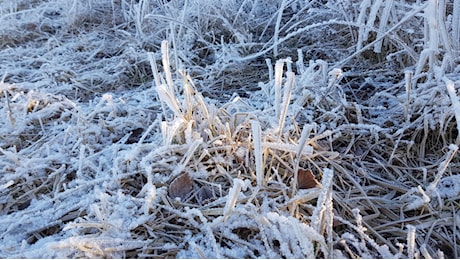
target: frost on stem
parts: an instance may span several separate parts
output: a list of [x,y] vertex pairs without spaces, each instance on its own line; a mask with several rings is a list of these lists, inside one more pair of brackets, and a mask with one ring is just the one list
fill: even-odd
[[263,186],[264,174],[263,155],[262,150],[261,131],[261,127],[259,122],[255,120],[251,121],[254,144],[254,151],[256,170],[256,175],[257,185],[259,188]]
[[415,236],[416,228],[412,225],[407,225],[407,242],[408,258],[410,259],[414,259],[415,255]]
[[[445,155],[445,159],[439,164],[438,168],[438,172],[435,177],[435,178],[429,185],[427,189],[428,193],[432,196],[436,194],[436,189],[438,184],[445,172],[449,164],[454,157],[458,150],[458,146],[456,145],[451,144],[450,146],[449,144],[449,152]],[[449,194],[452,193],[447,190],[449,189],[444,189],[443,191],[448,193],[445,194]],[[446,186],[443,188],[449,188],[449,186]],[[451,187],[451,188],[455,189],[455,186]]]
[[275,81],[274,85],[275,93],[275,101],[274,106],[275,104],[275,110],[276,118],[279,119],[281,114],[280,110],[281,106],[282,84],[282,76],[284,64],[284,60],[278,60],[275,65],[275,78],[274,76]]
[[456,145],[460,145],[460,102],[458,98],[456,88],[455,90],[455,85],[453,81],[447,78],[443,78],[444,81],[451,101],[456,121],[457,121],[457,133]]
[[5,97],[6,107],[6,113],[11,125],[11,128],[15,129],[16,121],[13,115],[10,105],[9,96],[3,82],[4,79],[2,79],[2,80],[0,83],[3,89],[3,93]]
[[421,186],[417,186],[415,189],[415,187],[410,189],[407,193],[402,196],[401,195],[401,200],[405,205],[403,209],[406,211],[410,211],[413,210],[418,209],[429,203],[431,200],[427,193],[423,190]]
[[323,176],[321,192],[319,195],[317,205],[313,212],[311,224],[313,229],[317,232],[322,235],[326,232],[328,236],[328,244],[332,246],[332,240],[333,234],[332,230],[333,220],[333,205],[332,198],[333,194],[332,188],[334,172],[332,169],[325,168],[323,171]]
[[174,93],[167,85],[163,84],[161,85],[156,87],[157,92],[161,100],[167,104],[169,108],[173,111],[176,117],[184,117],[183,111],[182,110],[179,105],[177,98],[174,95]]
[[[385,1],[383,13],[380,18],[380,21],[378,30],[377,34],[377,38],[381,38],[381,36],[386,29],[391,10],[393,9],[394,1],[395,0]],[[382,40],[381,40],[374,44],[374,52],[376,53],[380,53],[382,48]]]
[[458,175],[454,175],[446,177],[440,180],[440,181],[437,188],[439,194],[441,198],[454,198],[460,196],[460,175],[456,174]]
[[363,47],[363,42],[367,41],[367,37],[368,33],[366,31],[365,21],[367,9],[370,5],[370,0],[365,0],[361,2],[359,15],[357,19],[357,24],[362,25],[359,27],[358,38],[358,42],[356,46],[356,51],[360,51]]
[[283,99],[280,111],[280,115],[278,119],[279,119],[278,129],[280,136],[282,135],[285,122],[289,106],[291,99],[292,92],[294,87],[295,78],[295,74],[292,72],[286,72],[287,77],[283,93]]
[[229,191],[223,214],[224,216],[223,221],[226,221],[229,217],[232,211],[235,206],[238,199],[238,197],[242,188],[245,184],[241,179],[240,179],[235,178],[234,180],[233,178],[233,185],[231,189]]
[[329,72],[329,83],[328,87],[329,89],[339,82],[343,75],[343,73],[341,69],[339,68],[334,68],[333,70]]
[[168,41],[164,40],[166,41],[162,41],[161,45],[162,57],[163,69],[165,73],[166,77],[166,80],[169,92],[171,96],[175,96],[175,90],[173,82],[172,75],[170,68],[169,55]]

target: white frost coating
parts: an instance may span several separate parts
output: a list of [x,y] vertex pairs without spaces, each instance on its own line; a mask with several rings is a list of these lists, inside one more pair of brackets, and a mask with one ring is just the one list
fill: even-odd
[[275,65],[275,86],[274,84],[275,92],[275,107],[276,119],[278,119],[279,120],[281,112],[280,113],[281,103],[281,98],[282,80],[282,76],[284,64],[284,60],[278,60]]
[[[0,138],[0,209],[0,258],[67,258],[152,257],[160,246],[169,257],[182,250],[194,251],[193,257],[281,258],[327,257],[321,244],[312,240],[312,235],[323,241],[330,238],[332,195],[351,199],[343,202],[352,207],[364,194],[359,191],[372,189],[364,179],[381,177],[379,169],[384,168],[376,150],[362,156],[362,151],[376,139],[378,149],[396,143],[393,154],[407,164],[414,173],[413,178],[391,178],[379,181],[400,187],[401,182],[414,189],[411,199],[387,209],[404,218],[413,216],[412,212],[398,212],[399,205],[423,205],[427,191],[415,189],[419,183],[428,183],[437,177],[437,186],[432,186],[434,195],[452,200],[458,199],[460,180],[450,170],[458,143],[454,139],[442,158],[437,157],[440,171],[429,172],[428,162],[406,159],[407,153],[420,151],[418,158],[422,158],[432,142],[426,137],[454,116],[450,98],[459,96],[439,95],[439,75],[449,75],[451,90],[458,90],[459,84],[445,38],[449,37],[457,53],[460,41],[460,1],[418,1],[405,5],[397,1],[367,0],[351,3],[345,1],[336,9],[309,1],[281,1],[273,5],[263,1],[224,1],[208,8],[199,8],[199,1],[185,1],[183,5],[165,5],[146,0],[138,1],[74,1],[66,13],[67,0],[40,1],[31,9],[15,0],[0,1],[5,48],[0,51],[5,58],[2,67],[4,83],[0,83]],[[401,115],[404,94],[402,89],[393,87],[392,75],[378,64],[364,72],[372,85],[376,72],[382,86],[367,106],[344,107],[326,98],[319,103],[320,86],[327,86],[330,68],[347,67],[347,79],[361,72],[351,59],[383,42],[395,52],[387,57],[395,70],[420,56],[419,73],[411,82],[418,83],[416,90],[406,96],[415,117],[423,119],[425,134],[419,150],[397,136],[406,136],[418,125],[405,124]],[[293,164],[315,166],[329,164],[337,170],[341,160],[333,158],[350,137],[356,137],[341,156],[354,167],[356,160],[365,160],[360,169],[366,174],[371,166],[375,173],[355,176],[350,166],[340,173],[345,175],[333,193],[321,188],[303,189],[295,193],[289,192],[290,171]],[[284,59],[277,68],[278,98],[275,105],[274,66],[268,58],[270,81],[265,83],[267,71],[259,70],[259,56],[282,46],[285,54],[293,53],[290,43],[299,43],[296,83],[281,137],[275,131],[281,116],[284,91],[290,82],[282,70],[291,71],[291,63]],[[170,203],[167,188],[171,173],[185,167],[195,178],[194,184],[207,188],[203,197],[210,199],[199,203]],[[262,130],[262,149],[271,161],[269,167],[264,168],[270,191],[257,188],[256,165],[249,162],[250,119],[258,118]],[[325,36],[316,44],[320,53],[331,51],[346,57],[340,65],[310,60],[312,50],[301,43],[307,35],[316,38]],[[237,8],[241,18],[223,24],[234,37],[204,41],[200,33],[214,28],[216,19],[233,15]],[[95,22],[118,28],[113,36],[104,37],[96,30],[81,30],[78,17],[95,14],[99,17],[85,19],[84,24]],[[142,50],[156,49],[149,45],[142,48],[149,32],[152,39],[162,38],[166,31],[174,47],[168,55],[167,41],[162,43],[163,65],[160,52],[148,54]],[[352,242],[360,257],[373,257],[386,246],[370,247],[362,233]],[[187,76],[176,70],[184,65],[168,61],[177,55],[191,73],[199,75],[200,88],[210,95],[204,99]],[[362,218],[377,216],[371,220],[383,228],[369,231],[376,239],[387,229],[397,229],[398,223],[384,223],[386,218],[365,211]],[[155,223],[185,225],[165,244],[159,245],[165,234],[156,230]],[[396,254],[398,245],[404,246],[397,255],[407,256],[407,229],[403,227],[396,238],[386,242]],[[430,221],[436,221],[436,215],[420,219],[429,223],[417,223],[417,232],[445,239],[437,228],[430,230]],[[433,30],[417,26],[428,14],[420,11],[429,4],[439,9],[431,14],[431,22],[436,20],[438,30]],[[248,98],[219,106],[238,85],[240,94],[247,89]],[[310,220],[321,193],[321,203],[318,207],[320,234],[311,231]],[[362,202],[374,207],[393,199],[396,194],[392,191],[384,198],[372,197]],[[426,247],[415,248],[414,254],[440,256],[426,237]],[[313,150],[314,142],[322,137],[338,145],[329,149]],[[317,122],[318,130],[298,138],[304,122]],[[345,30],[339,35],[330,34],[331,27],[359,29],[359,36]],[[40,45],[33,44],[35,39],[42,39],[50,29],[55,37]],[[449,229],[460,224],[460,216],[454,216],[455,222],[435,222]],[[190,17],[204,17],[193,28],[186,24]],[[430,48],[429,32],[440,40],[435,48]],[[177,222],[161,222],[158,217],[177,217]],[[155,87],[164,86],[163,99],[159,100]],[[289,7],[294,16],[283,16],[283,8]],[[216,174],[224,176],[224,183],[214,183]],[[349,53],[356,45],[355,35],[362,51]],[[251,88],[252,82],[259,81],[262,91]],[[82,32],[82,37],[67,37],[74,31]],[[434,68],[427,68],[429,58],[434,56]],[[441,216],[452,212],[447,208],[438,209]],[[169,11],[182,14],[181,18],[168,16]],[[395,112],[388,125],[384,115]],[[272,27],[278,15],[276,38]],[[176,111],[169,109],[163,100],[168,100]],[[368,134],[378,137],[366,144]],[[153,77],[148,70],[145,61],[150,61]],[[222,223],[227,200],[227,220]],[[356,234],[353,222],[346,227]],[[254,34],[253,25],[263,25]],[[124,37],[133,31],[139,32],[133,37]],[[241,197],[252,196],[243,205]],[[276,212],[269,221],[266,212]],[[204,138],[203,149],[196,139]],[[111,12],[98,12],[111,6]],[[291,206],[301,204],[305,211]],[[389,102],[388,111],[384,109],[385,100]],[[278,238],[282,239],[282,251],[278,245]],[[186,206],[202,211],[187,211]],[[149,181],[139,184],[146,175]],[[362,37],[370,31],[372,38]],[[226,196],[233,185],[232,196]],[[343,124],[344,120],[358,124]],[[357,184],[355,178],[365,178]],[[211,99],[219,95],[219,102]],[[187,216],[195,222],[191,226]],[[251,188],[242,194],[245,186]],[[383,258],[391,257],[388,251]]]
[[165,40],[161,42],[162,61],[163,65],[163,69],[166,75],[166,80],[168,89],[171,96],[175,97],[175,92],[174,85],[170,68],[169,59],[169,53],[168,42],[169,41]]
[[297,190],[297,186],[299,177],[299,169],[300,161],[302,157],[302,152],[308,137],[310,135],[310,131],[313,129],[313,125],[309,124],[304,126],[302,130],[302,134],[300,136],[299,144],[298,144],[295,152],[296,156],[294,171],[294,182],[292,185],[292,194],[296,194]]
[[305,203],[317,198],[321,192],[321,188],[310,188],[312,189],[308,189],[298,190],[295,196],[290,199],[286,202],[286,204],[297,203]]
[[268,237],[275,237],[280,242],[280,250],[283,256],[293,258],[315,258],[313,241],[319,242],[320,247],[323,252],[326,253],[325,246],[324,237],[311,227],[291,217],[286,217],[274,212],[268,212],[266,215],[266,220],[271,224],[266,227],[266,233],[272,234]]
[[77,177],[81,178],[83,167],[85,159],[85,150],[86,146],[84,145],[85,144],[81,145],[79,153],[78,168],[77,172],[76,173]]
[[163,84],[161,84],[155,88],[159,96],[161,101],[165,102],[168,106],[174,113],[177,117],[183,117],[183,114],[181,109],[180,108],[176,97],[175,97],[173,92],[171,92],[167,85]]
[[301,73],[299,74],[303,74],[305,71],[305,66],[303,61],[304,59],[302,49],[297,49],[297,54],[298,60],[296,62],[296,67],[298,71],[299,72]]
[[405,117],[408,122],[409,120],[409,115],[410,97],[412,89],[412,84],[413,72],[408,70],[409,71],[405,71],[405,85],[407,97],[405,109]]
[[427,245],[428,244],[424,243],[420,246],[420,249],[419,247],[420,252],[425,259],[432,259],[432,257],[429,253],[427,249]]
[[278,55],[278,44],[280,27],[281,21],[283,14],[284,9],[286,5],[286,0],[281,1],[281,5],[278,11],[278,14],[276,22],[274,35],[273,37],[274,41],[273,48],[273,53],[274,57],[277,57]]
[[438,6],[437,0],[429,0],[428,5],[425,10],[426,18],[428,22],[429,30],[429,48],[433,53],[431,54],[432,56],[436,50],[437,52],[438,50],[439,44],[438,33],[437,14],[439,9]]
[[153,73],[155,85],[153,86],[157,86],[161,85],[160,77],[159,75],[157,66],[155,61],[154,54],[155,53],[150,52],[146,53],[148,54],[149,64],[150,62],[152,73]]
[[460,2],[458,1],[454,1],[453,11],[452,20],[452,35],[453,43],[456,48],[456,49],[460,49]]
[[110,107],[113,107],[114,106],[113,97],[111,94],[106,93],[104,94],[103,94],[101,102],[102,101],[106,101]]
[[184,169],[193,156],[196,150],[203,142],[202,138],[200,138],[192,142],[187,151],[184,155],[178,166],[179,167],[176,167],[173,173],[173,175],[178,174]]
[[370,6],[371,2],[370,0],[365,0],[361,2],[359,15],[357,19],[357,24],[362,25],[359,27],[358,38],[358,42],[356,47],[356,51],[358,51],[362,49],[364,40],[365,41],[367,41],[367,35],[368,35],[365,31],[366,28],[365,23],[365,19],[367,11],[367,8]]
[[152,206],[156,196],[156,188],[152,183],[148,183],[144,186],[143,190],[145,187],[145,195],[144,214],[148,216],[149,210]]
[[[332,245],[332,228],[333,214],[332,191],[332,180],[335,172],[331,169],[326,168],[323,170],[323,174],[322,185],[323,187],[319,195],[317,205],[313,212],[311,224],[312,228],[319,234],[322,235],[324,230],[324,225],[326,225],[325,229],[328,235],[328,241],[329,245]],[[330,258],[330,255],[326,255],[326,258]],[[328,252],[332,250],[327,250]]]
[[177,132],[185,122],[185,120],[179,117],[177,117],[171,122],[161,122],[161,131],[163,139],[163,144],[166,146],[171,145],[173,139]]
[[416,228],[412,225],[407,225],[408,232],[407,235],[407,240],[408,254],[408,258],[410,259],[414,259],[415,251],[415,234]]
[[[438,0],[438,5],[440,10],[437,12],[438,36],[440,38],[441,44],[444,48],[446,52],[445,56],[443,58],[443,64],[448,64],[453,67],[455,62],[453,57],[457,56],[453,51],[453,44],[457,41],[453,40],[451,42],[450,38],[453,31],[446,29],[446,21],[447,21],[445,13],[443,10],[447,5],[445,0]],[[444,75],[445,71],[441,71],[439,75]],[[441,65],[444,66],[444,70],[446,65]],[[458,5],[458,1],[456,1]],[[437,77],[440,78],[442,77]]]
[[[380,18],[379,28],[377,34],[377,38],[381,38],[381,36],[386,29],[391,10],[392,9],[394,4],[394,0],[390,0],[385,2],[384,7],[383,13]],[[379,53],[381,52],[382,44],[382,40],[381,40],[374,44],[374,51],[375,53]]]
[[263,186],[264,173],[263,170],[263,157],[262,153],[261,134],[261,127],[259,122],[255,120],[251,121],[254,144],[255,166],[256,164],[256,178],[258,188]]
[[[449,96],[451,100],[453,109],[457,123],[457,130],[459,134],[460,132],[460,102],[457,95],[457,91],[455,90],[455,86],[454,82],[449,79],[445,78],[443,78],[444,82],[446,83],[446,87],[449,94]],[[456,144],[460,144],[460,133],[457,137]]]
[[273,74],[273,68],[272,64],[271,59],[267,58],[268,59],[265,59],[267,67],[268,67],[269,73],[268,72],[269,76],[269,81],[272,82],[273,80],[274,75]]
[[456,197],[460,195],[460,175],[452,175],[454,176],[449,176],[442,179],[440,181],[437,188],[438,193],[441,198],[451,198]]
[[291,72],[287,71],[289,72],[286,72],[286,77],[287,77],[283,93],[283,100],[281,108],[281,111],[279,119],[279,133],[281,134],[283,130],[288,110],[288,109],[291,99],[292,92],[294,87],[295,77],[295,73]]
[[303,238],[305,238],[305,234],[303,234],[301,229],[298,225],[300,224],[293,222],[291,222],[292,230],[294,231],[295,237],[296,237],[298,241],[303,254],[307,256],[314,255],[314,251],[313,253],[314,248],[311,245],[311,241]]
[[333,70],[329,72],[328,77],[329,75],[329,83],[328,88],[330,88],[335,84],[339,82],[343,75],[343,73],[341,69],[339,68],[334,68]]
[[312,130],[315,126],[312,124],[306,124],[303,129],[301,135],[301,137],[298,144],[296,149],[296,153],[297,159],[300,159],[302,153],[303,153],[306,141]]
[[[295,153],[297,151],[298,145],[290,144],[288,143],[262,142],[262,145],[263,149],[269,148],[287,152]],[[301,150],[301,155],[305,155],[307,156],[312,155],[314,150],[312,146],[308,145],[304,145],[302,151]]]
[[429,185],[427,189],[427,191],[430,196],[434,194],[437,186],[439,182],[446,170],[450,162],[451,161],[458,150],[458,146],[454,145],[449,145],[449,150],[445,157],[447,158],[443,161],[443,162],[439,164],[438,169],[438,173],[437,173],[435,178]]
[[[404,208],[404,210],[408,211],[412,210],[417,209],[429,203],[430,202],[430,198],[427,194],[422,188],[423,187],[419,186],[416,188],[412,188],[409,192],[402,196],[405,198],[405,202],[407,202],[407,204]],[[417,196],[413,194],[418,193]]]
[[235,178],[234,180],[233,178],[233,186],[229,191],[226,203],[223,214],[224,216],[223,221],[226,221],[230,215],[231,212],[235,206],[240,192],[243,186],[244,186],[244,182],[240,179]]
[[15,181],[11,180],[6,183],[0,186],[0,192],[14,184],[14,182]]
[[[365,34],[364,39],[368,40],[368,36],[371,30],[371,28],[374,28],[374,24],[377,17],[377,14],[382,4],[383,0],[375,0],[371,7],[367,22],[365,28]],[[386,1],[385,4],[387,4]]]
[[0,152],[2,152],[7,158],[9,160],[13,161],[16,165],[20,165],[20,158],[17,153],[17,152],[14,153],[10,151],[6,150],[5,150],[0,147]]

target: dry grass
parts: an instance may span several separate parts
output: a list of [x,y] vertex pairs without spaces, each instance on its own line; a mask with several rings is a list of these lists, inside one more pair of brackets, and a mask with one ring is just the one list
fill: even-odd
[[[314,1],[305,6],[298,1],[226,1],[217,5],[207,1],[208,7],[195,1],[121,1],[5,1],[0,4],[2,42],[0,48],[2,82],[0,86],[0,213],[0,257],[145,258],[359,258],[399,258],[460,257],[458,235],[460,182],[457,174],[460,169],[458,156],[460,113],[457,91],[459,78],[458,42],[459,28],[446,21],[460,21],[460,7],[458,3],[428,1],[425,5],[409,4],[404,1],[361,1],[318,3]],[[446,10],[431,14],[426,7]]]

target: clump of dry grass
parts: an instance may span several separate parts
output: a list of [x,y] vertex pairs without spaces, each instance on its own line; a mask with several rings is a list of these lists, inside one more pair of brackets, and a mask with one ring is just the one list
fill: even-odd
[[[282,1],[281,5],[263,1],[225,2],[220,8],[213,1],[205,11],[194,1],[171,1],[167,3],[143,1],[57,1],[55,6],[36,1],[30,3],[2,3],[2,20],[17,29],[2,31],[1,55],[5,58],[0,89],[1,126],[0,139],[0,212],[1,256],[6,257],[96,257],[119,258],[143,257],[280,258],[359,258],[401,258],[458,257],[457,227],[460,185],[458,181],[459,110],[456,89],[458,82],[457,40],[459,33],[455,23],[444,23],[448,15],[452,21],[459,21],[459,4],[430,1],[422,5],[395,1],[384,5],[382,1],[340,2],[341,15],[329,4],[313,2],[305,8],[297,1]],[[242,92],[230,87],[217,91],[216,82],[225,82],[241,72],[235,82],[252,91],[246,98],[236,95],[216,101],[203,96],[204,92]],[[330,39],[335,37],[314,54],[313,41],[315,37]],[[387,69],[384,60],[399,68],[415,65],[399,73]],[[364,82],[361,69],[374,66]],[[429,8],[446,9],[446,13],[431,13]],[[415,30],[421,21],[425,21],[425,30]],[[226,37],[219,39],[209,32],[219,32]],[[21,18],[27,13],[36,14],[27,20]],[[332,57],[337,61],[334,66],[326,61]],[[341,18],[329,20],[329,13]],[[350,48],[343,43],[355,41]],[[305,65],[304,57],[313,60]]]

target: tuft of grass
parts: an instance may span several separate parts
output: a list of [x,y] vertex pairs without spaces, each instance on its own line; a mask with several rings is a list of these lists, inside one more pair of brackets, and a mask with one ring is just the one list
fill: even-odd
[[[413,2],[387,1],[225,1],[73,1],[53,0],[49,1],[1,1],[0,6],[0,55],[2,59],[0,93],[0,199],[0,257],[11,258],[39,257],[56,258],[132,258],[136,257],[187,258],[403,258],[458,257],[460,253],[456,236],[459,188],[457,155],[460,129],[459,101],[457,97],[460,3],[444,1]],[[299,185],[299,174],[307,172],[313,188]]]

